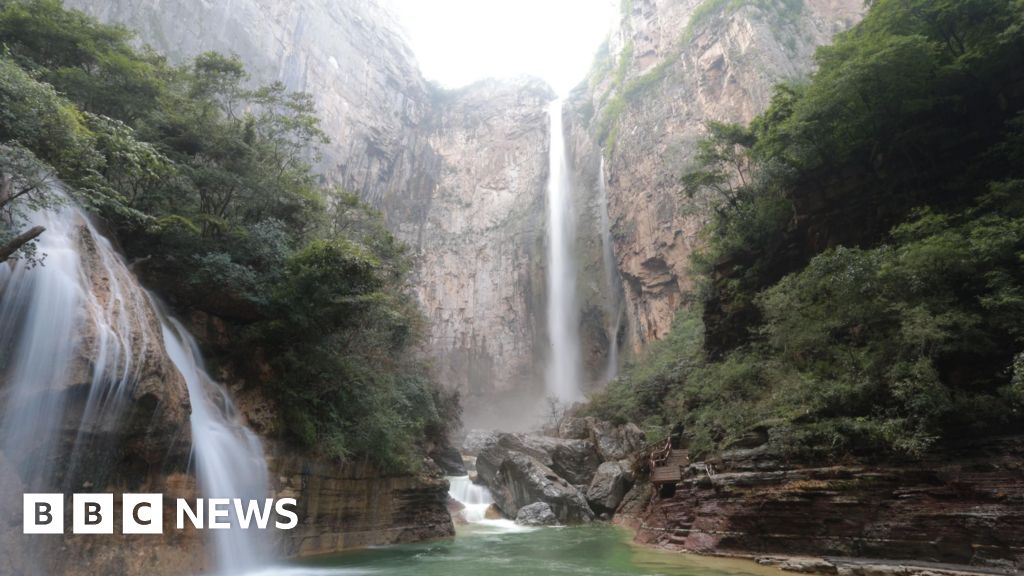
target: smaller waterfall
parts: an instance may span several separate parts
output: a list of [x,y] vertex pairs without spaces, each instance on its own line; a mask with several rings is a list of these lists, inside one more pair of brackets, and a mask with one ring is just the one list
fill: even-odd
[[605,273],[606,293],[606,316],[608,320],[606,331],[609,343],[608,355],[604,378],[605,383],[617,378],[619,366],[619,337],[624,309],[622,305],[623,299],[622,288],[619,280],[618,273],[611,236],[611,229],[606,181],[604,150],[600,155],[598,186],[600,209],[600,221],[603,265]]
[[[202,366],[197,342],[177,320],[163,318],[162,328],[167,354],[186,381],[192,408],[190,419],[193,439],[193,454],[201,495],[205,498],[236,498],[266,504],[269,491],[266,463],[260,441],[252,431],[238,422],[235,407],[222,386],[211,379]],[[218,573],[230,575],[248,573],[267,564],[268,541],[263,532],[254,528],[242,530],[233,508],[229,518],[232,529],[212,531]]]
[[[192,453],[201,497],[253,499],[262,505],[269,494],[266,464],[258,437],[241,423],[225,389],[204,371],[197,344],[179,322],[161,314],[109,242],[57,183],[50,190],[61,205],[32,215],[31,222],[45,227],[37,249],[46,256],[42,265],[33,267],[21,260],[11,266],[0,261],[0,376],[5,382],[0,413],[0,457],[14,467],[29,492],[57,491],[63,482],[70,491],[79,491],[83,475],[103,476],[106,464],[95,460],[105,450],[116,454],[116,446],[96,446],[104,438],[116,438],[145,362],[161,345],[187,384],[191,407]],[[232,509],[230,530],[210,530],[217,573],[237,575],[266,565],[270,537],[255,527],[241,531]],[[47,554],[41,549],[30,554]]]
[[494,504],[494,500],[489,490],[485,487],[473,483],[469,476],[453,476],[448,478],[450,486],[449,491],[449,496],[463,505],[462,516],[466,523],[475,528],[503,533],[532,531],[536,528],[517,525],[513,520],[503,518],[497,519],[486,519],[487,510]]
[[484,487],[473,483],[467,475],[457,477],[449,477],[450,488],[449,495],[464,506],[463,515],[466,521],[470,523],[477,523],[485,520],[485,512],[494,502],[490,492]]
[[548,221],[547,320],[550,343],[550,357],[546,377],[547,393],[562,402],[574,402],[584,398],[580,386],[580,375],[582,363],[579,330],[579,313],[576,300],[576,268],[573,256],[573,246],[575,238],[572,198],[564,139],[561,100],[557,100],[549,107],[550,125],[549,172],[548,191]]
[[[95,433],[116,428],[123,407],[138,380],[140,364],[136,359],[149,353],[154,335],[143,325],[149,297],[137,284],[108,241],[97,232],[88,219],[71,201],[59,185],[54,184],[50,193],[62,203],[51,210],[32,215],[32,222],[47,228],[39,240],[38,251],[46,256],[43,264],[34,267],[21,260],[10,266],[0,262],[0,350],[14,352],[4,360],[3,371],[8,375],[7,394],[0,417],[0,450],[16,467],[26,485],[34,490],[55,489],[64,481],[75,478],[82,454],[91,450]],[[68,399],[74,386],[88,383],[87,394],[70,453],[61,444]]]

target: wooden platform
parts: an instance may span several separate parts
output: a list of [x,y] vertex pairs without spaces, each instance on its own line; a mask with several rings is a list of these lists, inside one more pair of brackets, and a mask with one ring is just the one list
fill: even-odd
[[651,481],[654,485],[658,485],[679,482],[682,476],[681,468],[689,464],[688,452],[683,449],[675,449],[670,452],[665,460],[653,469],[651,475]]

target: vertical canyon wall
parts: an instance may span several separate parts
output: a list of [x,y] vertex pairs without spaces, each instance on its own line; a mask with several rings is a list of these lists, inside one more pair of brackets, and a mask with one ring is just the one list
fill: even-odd
[[463,392],[469,425],[482,420],[498,399],[540,395],[537,350],[543,350],[543,227],[547,134],[545,104],[555,95],[537,80],[485,81],[459,91],[445,91],[425,81],[394,17],[376,0],[236,0],[212,3],[202,0],[67,0],[66,5],[139,32],[139,40],[179,62],[209,50],[238,55],[250,71],[254,83],[282,82],[291,90],[311,93],[331,143],[324,148],[317,167],[327,181],[355,193],[382,212],[390,229],[413,248],[419,258],[414,287],[430,323],[428,350],[444,383]]
[[[713,0],[624,0],[621,22],[597,56],[587,80],[573,91],[567,119],[578,185],[577,192],[584,214],[598,214],[597,168],[602,148],[606,159],[607,199],[615,257],[625,293],[627,320],[622,336],[633,352],[665,336],[691,282],[687,270],[689,256],[699,244],[699,233],[708,218],[706,207],[687,205],[681,200],[679,179],[691,161],[708,120],[746,123],[768,105],[775,83],[803,78],[812,70],[814,49],[859,21],[865,8],[862,0],[787,0],[720,2]],[[582,274],[596,267],[599,255],[581,239]],[[591,337],[590,348],[599,348],[600,335]],[[600,318],[606,312],[594,307],[589,316]],[[590,294],[587,301],[602,302],[606,298]]]
[[[277,81],[312,94],[331,141],[318,165],[325,179],[353,191],[383,212],[389,227],[419,255],[414,287],[431,327],[427,349],[443,382],[464,392],[468,425],[494,424],[495,406],[520,409],[508,401],[541,396],[545,343],[543,261],[547,132],[544,106],[554,95],[537,80],[485,81],[458,91],[446,91],[426,83],[393,17],[376,0],[326,1],[235,0],[231,2],[114,0],[68,0],[68,5],[139,31],[140,40],[180,61],[209,49],[239,55],[260,83]],[[857,22],[865,9],[862,0],[770,0],[765,2],[701,0],[624,0],[622,18],[596,59],[588,78],[573,92],[565,108],[578,226],[576,253],[585,375],[590,386],[600,385],[613,339],[634,353],[665,336],[690,284],[686,266],[707,218],[706,209],[681,202],[679,181],[709,120],[747,122],[768,104],[775,83],[802,78],[812,69],[814,49]],[[614,271],[604,261],[603,217],[609,222]],[[601,150],[606,158],[606,199],[601,197],[598,184]],[[616,293],[623,294],[624,322],[617,322]]]

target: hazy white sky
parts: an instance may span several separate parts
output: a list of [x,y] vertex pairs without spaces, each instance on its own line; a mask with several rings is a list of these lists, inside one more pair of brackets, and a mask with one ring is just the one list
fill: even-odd
[[619,0],[391,0],[387,3],[393,8],[405,29],[425,76],[447,87],[456,88],[486,77],[509,77],[526,74],[542,77],[562,95],[584,78],[589,69],[594,53],[607,36],[618,9]]

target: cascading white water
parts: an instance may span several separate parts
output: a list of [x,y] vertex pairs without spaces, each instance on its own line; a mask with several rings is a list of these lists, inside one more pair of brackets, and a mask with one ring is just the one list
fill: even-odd
[[450,476],[449,481],[449,496],[461,504],[463,508],[460,512],[464,521],[476,530],[501,533],[518,532],[529,532],[536,528],[518,525],[512,520],[504,518],[487,518],[487,511],[494,504],[494,500],[489,490],[485,487],[473,483],[469,476]]
[[[196,343],[180,324],[159,314],[162,334],[155,334],[149,322],[156,307],[110,244],[56,184],[50,192],[62,202],[56,208],[32,215],[32,223],[47,228],[39,240],[38,252],[46,256],[42,265],[31,267],[26,261],[0,265],[0,366],[4,376],[3,409],[0,413],[0,455],[19,475],[27,490],[42,491],[58,489],[61,482],[75,481],[81,453],[91,452],[89,443],[95,432],[116,430],[124,408],[138,382],[142,360],[162,338],[167,354],[188,385],[194,458],[201,496],[264,500],[269,494],[266,465],[258,438],[239,422],[224,388],[212,380],[203,369]],[[232,529],[212,531],[217,569],[221,574],[239,574],[265,564],[267,547],[260,529],[239,530],[232,511]],[[72,386],[89,384],[79,420],[69,413]],[[70,449],[61,440],[77,424]]]
[[[234,406],[223,387],[211,379],[202,366],[200,353],[196,342],[180,323],[165,317],[162,321],[162,331],[167,354],[186,381],[192,410],[190,417],[193,441],[193,457],[202,495],[206,498],[240,498],[244,501],[255,500],[263,504],[269,493],[266,463],[260,441],[252,431],[238,422]],[[211,531],[216,550],[217,570],[222,574],[243,574],[265,565],[267,560],[267,548],[263,533],[254,527],[248,530],[240,529],[233,509],[230,516],[232,529]]]
[[550,123],[549,174],[548,187],[548,257],[547,280],[548,297],[547,310],[547,324],[550,343],[550,356],[546,376],[547,393],[562,402],[573,402],[584,398],[580,388],[581,354],[578,326],[579,316],[576,300],[576,267],[573,259],[574,221],[571,191],[564,140],[562,116],[562,100],[557,100],[549,107]]
[[[43,265],[33,266],[22,260],[11,266],[0,263],[0,350],[13,351],[2,368],[8,376],[3,412],[0,416],[0,448],[29,488],[56,488],[62,475],[73,476],[81,453],[89,448],[88,434],[111,428],[138,375],[139,363],[134,360],[149,351],[151,336],[142,324],[142,308],[148,305],[148,295],[130,279],[130,274],[109,243],[71,202],[56,184],[51,192],[62,203],[48,212],[33,214],[33,223],[47,228],[39,240],[38,251],[46,256]],[[63,454],[57,439],[65,424],[65,406],[70,385],[88,383],[87,396],[70,454]],[[103,286],[102,295],[94,287]]]
[[487,510],[494,502],[490,493],[485,487],[474,484],[468,476],[448,477],[450,485],[449,495],[464,506],[463,517],[468,523],[476,523],[484,520]]
[[606,181],[604,152],[602,149],[599,169],[598,188],[600,208],[600,219],[602,250],[602,257],[605,274],[606,304],[606,316],[608,320],[606,331],[609,342],[608,355],[604,378],[607,383],[617,377],[619,365],[619,343],[618,338],[623,314],[621,287],[618,278],[617,270],[611,236],[611,227],[608,206],[608,199]]

